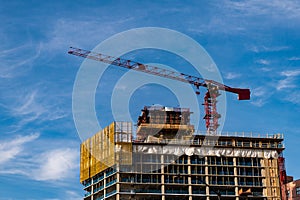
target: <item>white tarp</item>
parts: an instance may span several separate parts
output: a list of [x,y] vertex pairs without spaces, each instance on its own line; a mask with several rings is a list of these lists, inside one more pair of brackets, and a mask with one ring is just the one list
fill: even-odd
[[170,154],[178,156],[180,156],[184,154],[189,156],[193,155],[206,156],[216,156],[221,157],[219,156],[236,157],[252,157],[269,158],[273,158],[277,159],[278,157],[278,152],[275,150],[266,150],[244,149],[230,148],[202,147],[174,146],[169,145],[165,146],[153,145],[138,145],[133,147],[133,152],[139,152],[147,154]]

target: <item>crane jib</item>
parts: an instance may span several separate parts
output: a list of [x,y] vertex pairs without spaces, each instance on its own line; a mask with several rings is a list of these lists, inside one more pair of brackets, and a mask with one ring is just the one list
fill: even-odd
[[[149,74],[188,83],[196,87],[198,90],[200,86],[207,88],[207,92],[204,98],[204,104],[206,114],[204,118],[206,121],[206,126],[209,133],[216,131],[219,125],[218,120],[221,116],[216,110],[216,98],[220,95],[219,91],[222,90],[228,92],[234,93],[238,95],[238,100],[250,100],[250,89],[233,88],[212,80],[205,79],[198,77],[161,68],[154,66],[144,64],[130,60],[115,57],[77,48],[71,47],[68,53],[74,55],[98,61],[121,67],[142,72]],[[200,92],[196,90],[196,94],[200,94]]]

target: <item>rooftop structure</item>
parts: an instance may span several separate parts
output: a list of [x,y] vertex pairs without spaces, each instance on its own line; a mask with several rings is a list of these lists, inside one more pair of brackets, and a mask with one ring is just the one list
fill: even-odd
[[132,122],[114,122],[110,125],[81,144],[81,166],[80,180],[86,192],[84,200],[141,199],[167,200],[176,199],[226,199],[258,199],[281,200],[281,187],[279,178],[279,156],[284,149],[283,142],[283,134],[268,134],[264,135],[248,133],[231,133],[217,132],[213,135],[195,131],[189,119],[191,113],[189,109],[162,107],[145,107],[138,119],[136,137],[132,137]]

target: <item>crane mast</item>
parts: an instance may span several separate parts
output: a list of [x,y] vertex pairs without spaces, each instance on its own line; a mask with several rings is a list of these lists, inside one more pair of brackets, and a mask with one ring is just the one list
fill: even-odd
[[220,94],[219,91],[221,90],[237,94],[238,96],[238,100],[250,100],[250,89],[233,88],[213,80],[204,79],[202,78],[174,71],[140,63],[134,61],[102,54],[94,52],[87,50],[79,49],[81,48],[70,47],[68,53],[74,55],[106,63],[117,66],[150,74],[163,77],[190,84],[196,87],[196,94],[199,95],[199,87],[204,87],[208,89],[204,97],[204,102],[205,114],[204,118],[206,122],[206,128],[209,133],[214,133],[217,129],[219,125],[218,120],[221,116],[217,111],[217,98]]

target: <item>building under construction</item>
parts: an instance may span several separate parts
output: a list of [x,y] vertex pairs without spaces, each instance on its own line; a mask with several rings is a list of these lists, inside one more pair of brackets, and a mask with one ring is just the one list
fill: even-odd
[[266,135],[259,135],[240,133],[218,133],[214,135],[196,132],[190,122],[190,110],[183,108],[159,107],[145,107],[138,120],[136,133],[133,138],[132,122],[114,122],[81,144],[80,181],[84,185],[85,195],[84,200],[100,200],[105,199],[109,200],[146,199],[160,200],[183,199],[225,199],[253,199],[280,200],[284,192],[280,177],[284,173],[280,157],[284,149],[283,144],[283,138],[282,134]]

